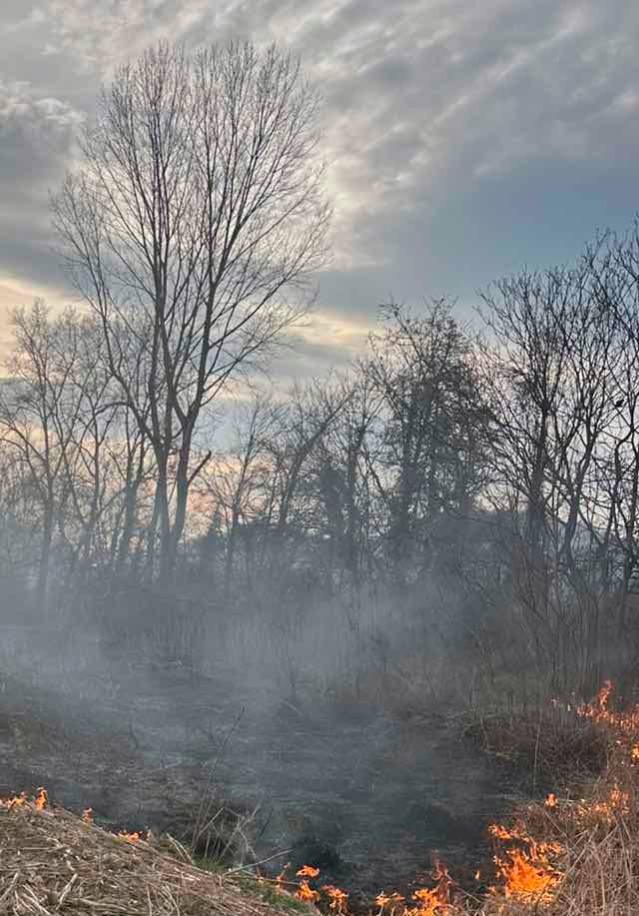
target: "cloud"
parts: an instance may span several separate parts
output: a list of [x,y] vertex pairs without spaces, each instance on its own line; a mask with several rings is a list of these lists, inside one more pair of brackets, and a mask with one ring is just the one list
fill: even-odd
[[48,225],[47,192],[60,181],[70,154],[74,147],[77,129],[84,119],[84,115],[64,100],[40,93],[27,82],[7,82],[0,79],[0,198],[3,204],[0,214],[0,266],[6,255],[6,246],[11,244],[28,246],[35,236],[40,236]]
[[141,53],[148,46],[162,40],[180,41],[192,30],[200,26],[210,8],[209,0],[100,0],[46,0],[46,16],[58,47],[73,55],[78,67],[103,79],[109,76],[118,64]]
[[[639,127],[639,77],[635,62],[639,30],[639,7],[629,0],[608,4],[588,0],[397,0],[158,0],[43,0],[38,4],[4,0],[0,23],[10,25],[0,38],[0,188],[4,201],[0,224],[0,270],[41,285],[58,282],[55,261],[44,252],[49,240],[45,188],[56,185],[72,149],[73,132],[83,112],[89,112],[100,83],[117,64],[161,38],[195,44],[239,35],[263,44],[275,39],[302,53],[305,69],[324,95],[325,154],[329,164],[328,189],[335,203],[334,262],[321,278],[321,319],[372,323],[379,303],[391,296],[408,301],[448,293],[470,304],[475,288],[526,262],[533,266],[574,256],[596,227],[610,224],[621,229],[632,219]],[[305,339],[301,370],[349,352],[350,343],[337,333],[332,343],[317,326],[313,340]]]
[[[27,82],[5,82],[0,79],[0,201],[0,281],[8,276],[19,277],[23,284],[29,278],[35,287],[56,287],[57,262],[51,251],[54,242],[49,225],[48,192],[60,182],[75,141],[75,131],[85,116],[64,100],[40,94]],[[57,276],[57,286],[62,283]]]

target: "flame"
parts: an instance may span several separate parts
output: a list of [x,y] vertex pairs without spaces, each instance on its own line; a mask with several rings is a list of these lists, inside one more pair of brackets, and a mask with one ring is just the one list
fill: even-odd
[[552,900],[562,876],[552,863],[564,850],[560,844],[552,842],[540,842],[528,834],[522,821],[516,821],[514,825],[509,829],[501,825],[493,824],[489,826],[488,833],[500,842],[514,842],[518,844],[515,848],[507,849],[504,854],[495,854],[494,860],[502,886],[489,889],[493,895],[503,893],[507,898],[515,898],[518,902],[529,903],[534,901],[547,903]]
[[0,806],[9,810],[22,807],[31,806],[37,810],[44,810],[48,804],[48,795],[47,790],[43,787],[38,787],[36,797],[30,802],[27,791],[23,791],[18,795],[3,799],[0,799]]
[[519,838],[517,832],[510,831],[502,825],[492,824],[488,826],[488,833],[497,839],[506,841]]
[[131,832],[121,831],[117,834],[117,838],[125,842],[133,844],[140,842],[141,836],[139,832]]
[[297,877],[307,877],[316,878],[320,873],[319,867],[318,869],[308,865],[305,865],[296,872]]
[[553,808],[557,806],[557,799],[555,793],[550,793],[545,800],[545,806],[548,808]]
[[330,909],[339,914],[347,914],[347,905],[348,895],[340,889],[332,885],[325,885],[320,889],[329,897],[330,903]]
[[93,824],[93,817],[92,808],[88,807],[83,810],[82,816],[82,820],[87,824]]
[[453,906],[450,899],[453,882],[446,867],[438,861],[435,864],[435,874],[436,884],[432,889],[421,888],[414,892],[412,899],[419,905],[405,910],[405,916],[445,916],[459,911]]
[[311,889],[307,881],[303,879],[300,883],[296,891],[295,896],[300,900],[307,902],[315,902],[320,899],[320,894],[316,891]]
[[496,855],[494,859],[500,877],[503,881],[503,892],[506,897],[515,898],[522,902],[529,903],[534,901],[549,902],[554,898],[554,891],[560,879],[559,875],[550,865],[545,857],[537,858],[533,854],[517,849],[511,849],[506,851],[506,859]]
[[[633,739],[632,743],[633,751],[632,755],[635,760],[639,757],[639,707],[636,705],[627,711],[617,711],[610,709],[610,702],[613,692],[613,686],[611,680],[606,680],[603,684],[593,702],[579,705],[576,709],[577,716],[588,719],[598,724],[607,726],[617,733],[618,738]],[[637,758],[634,753],[634,746],[638,746]]]
[[396,892],[389,895],[381,892],[375,899],[376,905],[380,907],[380,913],[382,913],[384,909],[390,905],[391,909],[390,912],[391,916],[394,912],[396,907],[402,905],[406,898]]
[[1,805],[9,810],[26,805],[28,802],[28,797],[27,793],[23,791],[18,795],[5,799],[0,800],[0,805]]
[[620,788],[618,784],[614,783],[608,792],[607,796],[597,801],[589,802],[582,800],[575,806],[575,812],[578,819],[582,821],[591,820],[602,820],[608,824],[612,824],[617,817],[627,815],[630,810],[630,794]]

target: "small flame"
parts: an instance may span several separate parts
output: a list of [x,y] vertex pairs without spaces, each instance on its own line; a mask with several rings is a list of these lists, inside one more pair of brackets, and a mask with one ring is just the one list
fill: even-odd
[[300,883],[296,891],[295,896],[300,900],[307,902],[315,902],[320,899],[320,894],[316,891],[311,889],[307,881],[303,879]]
[[28,803],[28,797],[27,793],[23,791],[18,795],[5,799],[0,802],[1,805],[9,810],[12,810],[17,807],[22,807]]
[[545,800],[545,806],[548,808],[553,808],[557,806],[557,799],[555,793],[550,793]]
[[139,832],[131,832],[121,831],[117,834],[117,838],[125,842],[133,844],[140,842],[141,836]]
[[37,794],[34,803],[35,808],[38,810],[43,810],[47,807],[48,801],[48,795],[47,790],[43,787],[38,787]]
[[89,807],[84,809],[82,815],[82,819],[85,823],[89,825],[93,823],[93,815],[92,808]]
[[296,872],[297,877],[305,877],[316,878],[320,873],[319,867],[318,869],[308,865],[305,865]]
[[380,907],[380,912],[390,905],[391,909],[391,915],[394,911],[395,907],[404,903],[405,897],[395,892],[389,895],[381,893],[376,897],[375,901],[376,905]]
[[510,831],[502,825],[492,824],[488,827],[489,834],[497,839],[505,841],[517,838],[517,834]]
[[412,898],[418,905],[405,910],[404,916],[445,916],[456,912],[456,908],[451,904],[450,897],[453,883],[446,867],[441,862],[435,862],[435,870],[436,886],[430,889],[421,888],[414,892]]
[[330,901],[330,909],[339,914],[347,914],[347,905],[348,895],[340,889],[332,885],[324,885],[321,889],[328,897]]

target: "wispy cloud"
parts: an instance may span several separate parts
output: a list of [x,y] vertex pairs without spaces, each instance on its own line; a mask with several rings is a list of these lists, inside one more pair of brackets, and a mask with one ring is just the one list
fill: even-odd
[[[0,269],[36,283],[52,282],[58,271],[51,259],[36,255],[48,237],[45,187],[55,186],[72,148],[73,131],[83,112],[90,110],[99,85],[117,64],[161,38],[195,44],[239,35],[263,44],[275,39],[302,53],[306,71],[322,88],[329,189],[335,204],[335,261],[322,278],[321,320],[371,321],[378,303],[393,294],[401,300],[448,293],[466,298],[474,288],[527,260],[530,265],[571,256],[596,227],[611,223],[623,227],[632,216],[639,129],[639,75],[635,63],[639,36],[639,6],[629,0],[606,4],[591,0],[397,0],[125,0],[4,0],[0,23],[5,15],[9,29],[0,31],[0,191],[4,196],[0,227]],[[328,355],[349,350],[346,340],[314,330],[314,341]]]

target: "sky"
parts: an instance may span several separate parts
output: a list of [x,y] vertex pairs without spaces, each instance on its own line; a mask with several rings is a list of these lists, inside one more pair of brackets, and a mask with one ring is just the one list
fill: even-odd
[[334,206],[333,261],[319,276],[319,295],[312,320],[298,334],[295,349],[281,356],[275,370],[283,378],[307,378],[346,364],[364,345],[367,332],[376,325],[379,304],[392,298],[417,308],[426,298],[455,298],[460,319],[471,318],[479,289],[524,267],[541,268],[574,259],[599,228],[627,229],[639,208],[639,5],[633,0],[570,0],[229,0],[2,0],[0,7],[0,348],[9,341],[8,310],[42,296],[55,307],[74,300],[57,257],[48,204],[49,192],[58,189],[72,156],[78,127],[90,116],[100,86],[118,66],[160,39],[179,40],[191,46],[240,36],[263,46],[274,40],[300,54],[306,74],[323,91],[323,152],[328,164],[327,190]]

